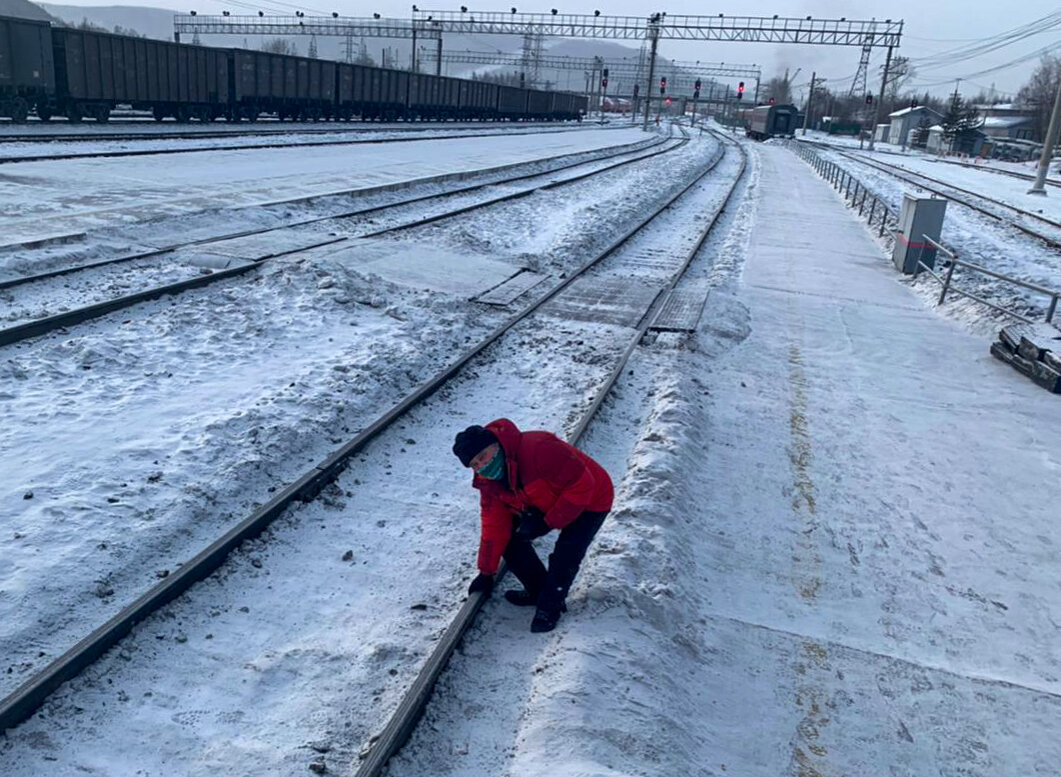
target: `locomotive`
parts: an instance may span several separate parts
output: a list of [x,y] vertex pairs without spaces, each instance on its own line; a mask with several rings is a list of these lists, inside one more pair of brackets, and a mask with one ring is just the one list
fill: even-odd
[[0,17],[0,114],[22,123],[33,110],[42,122],[60,114],[75,123],[87,117],[104,123],[119,103],[152,112],[155,119],[254,121],[263,113],[283,119],[316,120],[351,120],[355,115],[364,120],[579,120],[587,107],[586,96],[287,55],[237,49],[223,49],[54,26],[46,22]]

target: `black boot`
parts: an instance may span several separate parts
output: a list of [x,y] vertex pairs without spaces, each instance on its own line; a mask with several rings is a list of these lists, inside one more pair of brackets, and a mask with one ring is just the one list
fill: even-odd
[[517,606],[533,606],[537,604],[538,597],[538,593],[532,593],[524,589],[522,590],[511,590],[505,591],[504,595],[507,601]]
[[533,633],[540,633],[552,631],[556,626],[562,611],[567,609],[562,604],[560,609],[552,610],[546,610],[539,607],[536,612],[531,624],[530,631]]

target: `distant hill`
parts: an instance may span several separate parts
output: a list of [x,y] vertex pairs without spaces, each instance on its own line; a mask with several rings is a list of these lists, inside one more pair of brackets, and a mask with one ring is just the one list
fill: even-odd
[[0,0],[0,15],[17,18],[44,21],[52,21],[51,17],[37,5],[26,0]]
[[[116,26],[126,29],[133,29],[138,33],[150,38],[172,40],[174,10],[140,6],[76,6],[40,3],[40,7],[56,18],[75,26],[85,20],[92,24],[112,31]],[[0,0],[1,4],[9,0]]]

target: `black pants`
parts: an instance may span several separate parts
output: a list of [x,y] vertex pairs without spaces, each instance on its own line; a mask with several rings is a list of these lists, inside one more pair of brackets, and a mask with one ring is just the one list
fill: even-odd
[[561,530],[553,551],[549,557],[549,565],[547,570],[529,541],[517,539],[514,533],[503,554],[508,567],[530,593],[538,597],[538,607],[549,612],[559,611],[575,578],[587,550],[609,511],[597,512],[585,511],[570,524]]

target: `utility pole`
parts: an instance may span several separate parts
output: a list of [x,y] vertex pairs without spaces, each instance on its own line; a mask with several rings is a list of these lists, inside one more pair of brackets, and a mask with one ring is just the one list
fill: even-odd
[[879,96],[874,107],[873,116],[873,124],[870,136],[869,150],[873,152],[875,145],[876,128],[879,118],[880,107],[883,103],[885,96],[893,50],[893,46],[888,46],[881,84]]
[[658,26],[660,19],[659,13],[655,13],[649,20],[649,34],[651,38],[651,48],[648,77],[648,82],[645,97],[645,105],[643,130],[648,131],[649,127],[650,109],[653,85],[655,73],[655,63],[658,44],[659,31]]
[[814,71],[811,78],[810,87],[802,131],[802,136],[806,136],[808,126],[810,123],[816,80],[816,71]]
[[1061,131],[1061,82],[1059,84],[1046,137],[1041,155],[1036,180],[1033,186],[1027,193],[1046,197],[1046,192],[1044,186],[1052,159],[1053,149],[1058,140],[1058,136]]

